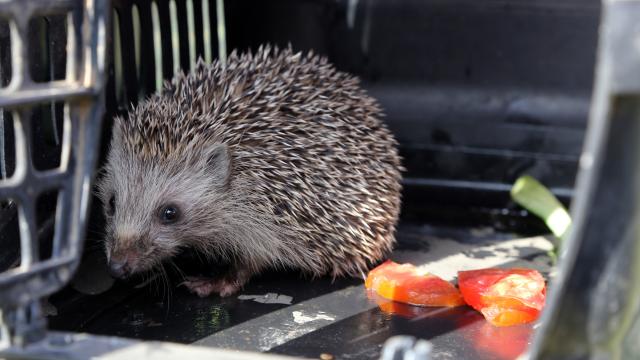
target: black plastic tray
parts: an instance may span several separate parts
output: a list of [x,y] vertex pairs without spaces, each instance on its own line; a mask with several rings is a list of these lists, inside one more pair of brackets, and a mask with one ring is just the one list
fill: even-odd
[[[511,359],[526,348],[532,333],[532,324],[500,329],[487,323],[479,313],[468,307],[448,308],[428,308],[392,303],[366,292],[362,279],[306,279],[295,272],[285,273],[271,272],[252,280],[241,293],[227,298],[199,298],[178,285],[180,280],[176,277],[171,284],[152,284],[136,288],[139,282],[117,283],[107,292],[92,296],[82,295],[71,286],[50,299],[58,314],[49,318],[52,329],[152,340],[160,340],[253,351],[269,352],[315,358],[325,353],[340,359],[378,359],[383,342],[392,335],[410,335],[431,341],[434,346],[434,358],[479,359]],[[395,261],[426,265],[430,271],[451,280],[459,270],[498,266],[506,267],[525,266],[539,269],[545,275],[549,275],[549,259],[545,253],[552,244],[544,237],[521,238],[513,234],[497,233],[491,228],[450,228],[409,224],[399,227],[400,244],[392,256]]]

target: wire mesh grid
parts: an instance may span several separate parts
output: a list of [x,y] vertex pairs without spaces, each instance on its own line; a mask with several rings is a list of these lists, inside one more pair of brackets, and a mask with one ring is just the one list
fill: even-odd
[[[79,261],[86,222],[103,109],[103,86],[107,23],[105,17],[108,13],[106,1],[96,0],[5,0],[0,3],[0,16],[8,22],[10,31],[11,81],[5,88],[0,89],[0,108],[10,113],[12,118],[15,167],[10,177],[0,180],[0,199],[16,207],[20,241],[20,256],[19,265],[0,274],[0,348],[13,345],[22,345],[42,337],[46,327],[39,300],[63,286],[70,278]],[[30,57],[28,52],[29,22],[35,16],[61,15],[67,17],[66,72],[64,79],[42,82],[35,81],[29,70]],[[62,140],[59,167],[42,170],[34,166],[32,113],[37,106],[64,101]],[[36,201],[39,195],[51,191],[58,191],[53,242],[50,259],[39,258],[39,242],[36,223]]]

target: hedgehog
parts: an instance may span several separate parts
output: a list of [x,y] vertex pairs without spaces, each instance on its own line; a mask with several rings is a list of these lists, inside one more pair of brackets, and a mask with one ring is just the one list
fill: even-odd
[[356,77],[337,70],[326,57],[269,46],[261,46],[256,52],[232,52],[224,65],[219,60],[208,64],[200,60],[186,76],[181,70],[157,92],[131,108],[125,116],[115,117],[108,155],[96,188],[105,212],[105,250],[111,274],[118,279],[156,269],[186,249],[202,254],[211,264],[229,263],[227,270],[212,277],[185,277],[184,286],[201,297],[215,294],[226,296],[236,293],[254,276],[266,270],[289,269],[313,276],[362,276],[368,269],[388,256],[394,245],[401,200],[401,162],[395,138],[382,121],[383,114],[380,105],[362,89]]

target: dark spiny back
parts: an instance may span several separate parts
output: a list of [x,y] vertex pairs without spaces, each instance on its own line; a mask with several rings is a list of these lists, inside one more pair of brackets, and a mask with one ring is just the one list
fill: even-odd
[[329,273],[333,275],[357,274],[385,256],[392,248],[400,204],[400,176],[401,166],[396,141],[380,119],[382,115],[378,104],[361,89],[356,78],[338,71],[322,57],[263,47],[254,54],[231,54],[225,68],[218,62],[209,65],[199,62],[190,75],[178,74],[161,93],[140,104],[126,121],[121,121],[125,147],[145,161],[161,162],[184,157],[200,147],[215,143],[228,144],[232,158],[231,185],[240,194],[245,207],[254,209],[257,217],[270,219],[281,230],[282,242],[291,248],[288,256],[297,256],[290,263],[316,274]]

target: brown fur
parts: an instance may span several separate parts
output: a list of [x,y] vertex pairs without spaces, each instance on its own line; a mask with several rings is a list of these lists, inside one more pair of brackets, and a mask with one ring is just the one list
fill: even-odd
[[[248,276],[237,281],[239,287],[252,275],[266,268],[283,266],[296,268],[315,275],[360,275],[392,249],[400,205],[400,161],[393,136],[380,120],[382,115],[378,104],[361,89],[356,78],[338,71],[322,57],[267,47],[254,54],[231,54],[225,68],[218,62],[209,65],[200,62],[189,75],[179,74],[159,93],[142,102],[125,117],[116,119],[105,175],[99,182],[99,194],[106,205],[113,193],[116,197],[115,213],[107,219],[107,254],[128,260],[134,272],[146,270],[171,257],[182,247],[194,247],[207,254],[232,260]],[[163,225],[157,221],[157,210],[165,203],[178,204],[184,216],[177,224]]]

